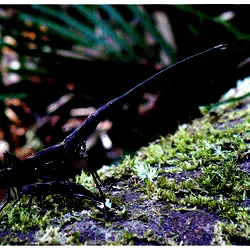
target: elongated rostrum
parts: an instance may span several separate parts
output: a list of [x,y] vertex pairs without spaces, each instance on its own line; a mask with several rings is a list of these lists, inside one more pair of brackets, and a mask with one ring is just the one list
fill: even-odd
[[[76,175],[81,173],[82,167],[73,165],[72,162],[86,160],[86,144],[85,142],[101,121],[111,116],[120,110],[124,104],[128,103],[133,97],[139,93],[144,85],[151,82],[161,75],[167,78],[172,71],[177,69],[180,64],[186,64],[197,59],[202,60],[207,54],[227,50],[232,50],[249,51],[249,42],[243,41],[238,41],[234,43],[224,43],[184,59],[162,70],[131,89],[124,94],[110,101],[99,108],[96,112],[92,114],[76,129],[61,142],[53,146],[47,148],[23,160],[18,159],[16,156],[8,152],[4,152],[4,160],[5,168],[0,171],[0,187],[8,189],[6,201],[1,208],[0,211],[7,205],[11,198],[10,193],[11,189],[15,194],[15,198],[21,197],[25,194],[30,195],[39,195],[39,188],[44,193],[59,192],[59,189],[69,193],[69,187],[73,189],[72,193],[80,195],[80,193],[89,197],[90,199],[97,200],[96,196],[90,192],[87,192],[85,188],[77,187],[77,184],[70,184],[68,180]],[[102,190],[102,184],[96,170],[88,166],[88,170],[92,176],[100,193],[100,200],[105,201],[105,197]],[[43,180],[44,184],[38,184],[38,180]],[[13,191],[15,186],[18,192]]]

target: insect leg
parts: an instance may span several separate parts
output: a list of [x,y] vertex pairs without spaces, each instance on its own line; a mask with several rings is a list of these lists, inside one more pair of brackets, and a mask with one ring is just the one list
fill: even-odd
[[[103,183],[102,183],[98,174],[98,173],[89,166],[88,169],[88,170],[91,174],[98,189],[100,193],[101,198],[105,204],[105,197],[101,189],[101,186],[104,187]],[[88,162],[88,158],[86,152],[86,143],[80,142],[79,142],[77,146],[77,149],[79,153],[80,157],[81,158]]]
[[94,170],[93,173],[98,181],[99,181],[100,186],[104,187],[105,189],[106,187],[102,182],[99,175],[98,175],[97,171]]
[[[107,207],[105,203],[106,199],[105,200],[105,196],[102,191],[100,185],[98,181],[99,180],[101,184],[102,185],[101,181],[100,180],[100,178],[96,171],[92,171],[90,172],[98,189],[100,193],[101,199],[103,203],[104,215],[105,218],[107,218]],[[95,176],[97,175],[98,177]]]
[[13,193],[14,198],[17,199],[19,197],[18,192],[18,188],[16,187],[17,188],[14,187],[12,188],[11,189]]
[[13,209],[15,205],[21,200],[22,196],[19,196],[14,202],[12,205]]
[[15,197],[16,198],[18,198],[18,195],[15,189],[13,188],[8,187],[7,190],[6,198],[4,203],[0,209],[0,213],[2,211],[11,200],[11,190],[12,190]]
[[[96,172],[97,171],[90,171],[91,174],[98,189],[100,193],[101,198],[104,202],[105,200],[105,196],[102,191],[101,188],[102,183],[101,182],[99,183],[100,179],[99,176]],[[95,176],[98,175],[98,177]],[[100,184],[101,183],[101,186]]]
[[90,191],[83,186],[82,185],[69,182],[65,181],[52,181],[54,182],[50,182],[31,184],[24,187],[23,188],[20,193],[21,196],[25,195],[40,196],[52,194],[65,194],[67,195],[72,194],[76,196],[86,197],[96,202],[102,202],[103,200],[96,196]]
[[9,201],[6,200],[0,209],[0,212],[4,209],[9,202]]

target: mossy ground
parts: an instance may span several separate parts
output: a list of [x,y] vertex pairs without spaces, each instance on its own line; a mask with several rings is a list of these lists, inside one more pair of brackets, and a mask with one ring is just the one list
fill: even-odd
[[[50,196],[42,200],[33,199],[31,207],[28,203],[28,198],[24,197],[14,208],[10,204],[0,216],[1,244],[52,245],[81,244],[96,245],[250,245],[250,239],[250,105],[249,98],[233,104],[227,104],[216,109],[202,118],[194,120],[191,124],[180,126],[175,134],[162,138],[139,150],[134,157],[127,156],[120,165],[99,170],[100,177],[106,185],[111,187],[105,193],[113,205],[108,214],[108,218],[104,218],[101,206],[89,200],[70,197]],[[92,178],[83,173],[76,177],[76,181],[97,194]]]

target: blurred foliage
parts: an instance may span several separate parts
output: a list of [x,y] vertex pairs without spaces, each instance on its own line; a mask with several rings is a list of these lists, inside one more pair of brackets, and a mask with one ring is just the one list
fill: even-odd
[[[139,6],[133,5],[123,6],[121,11],[110,5],[99,5],[101,6],[91,5],[53,6],[53,7],[48,6],[34,5],[32,8],[32,15],[19,11],[19,19],[25,22],[29,21],[38,24],[46,25],[50,30],[64,39],[68,39],[79,47],[72,47],[72,52],[86,59],[97,59],[99,58],[104,59],[128,61],[135,60],[150,59],[155,56],[154,47],[149,44],[146,34],[147,32],[165,53],[172,59],[174,55],[173,48],[158,30],[150,17],[144,9]],[[123,16],[124,11],[129,13],[131,20],[125,20]],[[61,48],[59,44],[58,49]]]
[[[0,7],[1,75],[0,80],[1,124],[0,137],[8,141],[12,150],[25,144],[24,137],[26,132],[43,117],[49,114],[47,108],[54,101],[71,92],[78,94],[75,88],[70,87],[72,84],[71,80],[64,77],[65,68],[71,75],[76,73],[72,70],[76,59],[80,62],[100,61],[105,62],[111,61],[118,62],[124,62],[123,67],[132,62],[143,65],[155,70],[160,69],[180,59],[218,44],[229,40],[240,39],[250,40],[250,34],[247,29],[250,7],[237,5],[131,5],[11,5],[4,5]],[[113,93],[109,95],[101,91],[104,96],[102,100],[93,96],[86,91],[86,95],[81,95],[82,105],[88,106],[92,105],[97,106],[113,97]],[[8,104],[8,100],[14,97],[18,99],[22,98],[31,110],[23,108],[21,113],[13,104]],[[6,108],[11,106],[15,113],[20,113],[20,122],[10,118],[10,114],[6,116]],[[55,136],[54,140],[44,139],[42,143],[49,144],[59,139]],[[91,82],[97,92],[100,87],[100,82]],[[62,125],[70,117],[63,113],[64,118],[58,126]],[[82,93],[90,82],[88,81],[83,87]],[[94,68],[97,74],[101,68]],[[104,86],[110,80],[104,79]],[[122,87],[117,81],[117,89]],[[84,71],[81,79],[84,83]],[[9,129],[14,123],[15,129]],[[69,66],[60,68],[61,64]],[[17,128],[25,128],[22,132]],[[43,137],[49,136],[42,133]],[[103,67],[103,63],[98,66]],[[16,132],[16,137],[12,135]],[[81,65],[77,70],[81,69]]]
[[[8,72],[19,72],[22,79],[27,79],[33,74],[39,77],[48,73],[48,66],[51,58],[50,54],[54,54],[77,58],[84,60],[96,60],[100,59],[130,62],[134,60],[140,63],[151,61],[154,65],[160,62],[160,53],[163,52],[169,59],[169,63],[176,61],[176,45],[166,37],[166,33],[173,33],[177,44],[177,48],[182,49],[178,44],[187,43],[192,39],[196,44],[196,36],[205,41],[200,46],[209,40],[204,40],[205,34],[210,37],[209,41],[214,41],[210,46],[229,39],[241,39],[250,40],[250,36],[234,24],[238,17],[236,12],[242,6],[223,5],[214,6],[200,5],[147,5],[143,6],[133,5],[24,5],[21,6],[2,6],[1,13],[1,45],[3,49],[7,48],[18,53],[20,65],[19,69],[8,68]],[[169,26],[165,26],[163,32],[159,26],[164,24],[159,19],[159,13],[163,13],[162,19],[170,19]],[[206,13],[213,9],[214,13]],[[182,35],[182,43],[178,39]],[[212,36],[211,29],[214,32]],[[180,31],[180,23],[182,26]]]

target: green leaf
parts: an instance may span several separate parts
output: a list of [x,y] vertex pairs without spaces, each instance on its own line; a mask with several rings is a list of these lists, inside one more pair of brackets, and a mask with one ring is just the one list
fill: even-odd
[[90,42],[94,42],[97,44],[101,42],[96,38],[96,36],[92,30],[84,25],[84,24],[80,22],[74,18],[70,16],[65,14],[64,12],[52,9],[52,8],[39,5],[33,5],[32,7],[37,10],[43,13],[43,14],[47,14],[51,16],[59,19],[66,23],[70,27],[76,29],[76,30],[82,32],[80,33],[85,35],[84,36],[80,35],[83,40],[85,44],[89,44]]
[[93,24],[101,28],[107,37],[111,38],[115,43],[129,53],[129,55],[133,58],[137,57],[136,56],[130,44],[125,40],[118,36],[116,32],[110,27],[110,24],[103,20],[98,19],[96,14],[95,11],[90,11],[85,8],[85,6],[80,5],[76,5],[75,7],[78,12],[80,13]]
[[151,52],[143,36],[138,32],[136,30],[133,26],[126,22],[122,15],[112,6],[110,5],[101,5],[100,7],[105,11],[106,11],[110,18],[113,18],[115,21],[126,34],[131,37],[132,41],[137,45],[144,48],[145,51],[148,56]]
[[156,41],[158,41],[162,48],[170,59],[172,62],[174,58],[174,50],[171,45],[170,46],[166,40],[165,40],[161,34],[155,27],[152,23],[150,18],[148,14],[140,9],[140,7],[136,5],[129,5],[127,6],[136,17],[141,21],[142,25],[144,25],[147,31],[154,37]]
[[[96,36],[95,32],[88,27],[83,23],[80,22],[71,16],[65,14],[64,12],[60,11],[56,11],[51,8],[39,5],[34,5],[33,8],[36,9],[41,12],[47,14],[51,16],[59,19],[65,22],[69,27],[65,29],[70,30],[69,28],[70,27],[77,30],[82,34],[85,36],[81,36],[82,41],[81,42],[83,45],[89,48],[97,48],[98,45],[102,45],[105,49],[104,53],[109,54],[107,53],[114,54],[119,54],[116,48],[114,48],[106,41]],[[76,36],[79,36],[79,33],[77,32]],[[63,33],[59,35],[64,35],[62,36],[66,35]],[[122,57],[119,58],[122,59]]]
[[71,40],[80,44],[85,45],[84,38],[85,37],[80,37],[80,36],[71,31],[67,28],[49,20],[45,18],[37,17],[35,17],[35,16],[23,13],[20,13],[18,17],[21,21],[26,21],[27,19],[33,22],[34,23],[46,26],[47,27],[55,32],[60,35],[64,34],[63,35],[63,36]]
[[222,26],[228,30],[228,32],[232,33],[237,39],[248,40],[250,40],[250,35],[244,33],[239,31],[239,30],[226,21],[224,21],[217,17],[212,17],[203,12],[198,10],[194,10],[194,8],[190,6],[184,5],[172,5],[172,6],[181,10],[185,12],[190,13],[196,16],[199,18],[201,23],[205,20],[207,20],[218,24]]
[[20,92],[22,93],[9,93],[1,94],[0,92],[0,100],[3,101],[9,98],[17,98],[22,99],[28,96],[26,95],[28,94],[24,93]]

